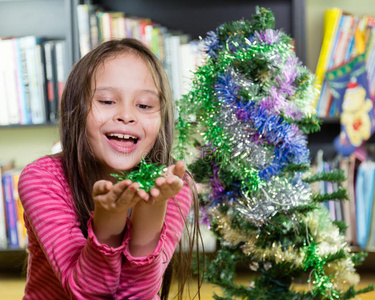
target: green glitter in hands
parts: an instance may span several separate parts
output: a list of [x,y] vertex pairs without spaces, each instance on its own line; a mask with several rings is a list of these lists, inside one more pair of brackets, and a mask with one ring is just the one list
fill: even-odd
[[140,189],[142,189],[148,193],[155,184],[156,179],[164,174],[166,170],[166,166],[164,165],[160,166],[154,163],[148,164],[145,159],[142,159],[137,170],[130,172],[125,172],[119,170],[120,174],[116,174],[114,173],[110,175],[116,178],[120,181],[126,180],[130,180],[139,184]]

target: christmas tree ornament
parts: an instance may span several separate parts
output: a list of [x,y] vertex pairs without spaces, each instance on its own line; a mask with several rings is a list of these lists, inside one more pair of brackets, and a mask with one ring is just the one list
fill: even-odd
[[339,136],[335,139],[334,143],[336,150],[344,156],[348,156],[369,139],[374,132],[375,128],[375,106],[373,102],[368,83],[369,81],[365,54],[361,54],[346,64],[327,72],[326,76],[328,85],[332,94],[332,101],[331,110],[326,114],[330,116],[340,116],[341,131]]
[[[321,204],[324,200],[333,199],[339,201],[348,197],[344,188],[334,194],[316,195],[311,188],[311,182],[328,180],[339,183],[343,180],[342,174],[338,172],[311,175],[310,158],[306,135],[319,130],[320,122],[315,113],[314,104],[317,95],[314,86],[314,76],[296,57],[291,38],[282,31],[274,29],[275,20],[272,11],[258,7],[250,20],[241,20],[222,25],[202,39],[202,46],[206,55],[204,62],[195,70],[191,90],[178,101],[178,140],[174,150],[177,158],[193,161],[188,166],[196,181],[208,187],[209,191],[201,194],[204,219],[219,238],[220,247],[215,258],[207,262],[205,274],[205,280],[223,287],[223,296],[214,295],[216,299],[350,299],[359,293],[371,290],[373,286],[357,291],[353,288],[359,281],[354,265],[365,258],[365,253],[353,254],[346,242],[340,227],[332,222]],[[245,287],[234,282],[236,265],[240,260],[250,273],[256,271],[257,277]],[[309,288],[306,292],[293,290],[293,281],[305,275]],[[198,151],[192,151],[193,145]]]

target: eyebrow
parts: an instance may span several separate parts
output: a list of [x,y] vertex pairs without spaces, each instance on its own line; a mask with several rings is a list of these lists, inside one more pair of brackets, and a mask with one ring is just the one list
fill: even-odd
[[[112,91],[117,89],[112,87],[107,87],[103,86],[105,87],[99,87],[95,89],[91,90],[95,93],[95,92],[108,91]],[[153,90],[147,89],[143,89],[145,90],[141,90],[139,91],[144,92],[152,94],[157,97],[159,97],[159,94]]]

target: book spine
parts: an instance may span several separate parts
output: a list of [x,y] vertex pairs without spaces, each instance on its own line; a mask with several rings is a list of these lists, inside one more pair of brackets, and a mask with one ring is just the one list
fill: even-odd
[[6,217],[5,202],[3,190],[3,186],[1,178],[2,178],[2,172],[0,167],[0,249],[6,249],[7,247],[7,232]]
[[181,99],[180,98],[182,94],[181,87],[181,81],[180,79],[181,75],[180,64],[179,66],[180,58],[180,37],[177,35],[173,35],[170,37],[171,57],[171,76],[173,96],[175,100]]
[[44,43],[45,62],[46,78],[47,95],[48,105],[48,117],[51,123],[57,123],[58,106],[57,85],[55,65],[54,45],[54,41],[49,41]]
[[81,57],[82,57],[88,53],[91,49],[90,40],[90,30],[89,9],[89,5],[87,4],[80,4],[78,5],[77,6],[77,17],[78,25],[79,43],[80,53]]
[[4,73],[4,83],[9,119],[9,124],[19,124],[20,122],[19,105],[19,101],[17,92],[16,75],[15,53],[14,44],[14,39],[7,39],[2,41],[5,56],[3,69]]
[[25,84],[23,76],[23,67],[22,60],[21,45],[19,39],[20,38],[15,38],[14,41],[15,54],[16,66],[17,90],[19,99],[19,101],[20,124],[24,125],[28,124],[28,115],[26,103],[26,97]]
[[[323,40],[321,50],[319,56],[315,74],[316,74],[316,89],[321,90],[324,79],[325,72],[328,68],[328,66],[332,49],[333,48],[336,35],[338,29],[339,21],[341,17],[342,11],[337,8],[329,9],[325,11],[324,31]],[[320,101],[321,101],[321,97],[317,97],[315,106],[317,107]]]
[[20,171],[16,171],[13,175],[13,182],[14,192],[13,192],[16,209],[17,215],[17,225],[18,239],[18,243],[20,248],[25,248],[26,246],[27,239],[26,234],[26,229],[24,221],[23,214],[24,210],[18,193],[18,183],[20,175]]
[[24,124],[32,124],[32,117],[31,106],[29,77],[27,69],[26,56],[26,49],[25,40],[22,38],[17,38],[20,48],[19,46],[20,52],[20,61],[21,67],[20,71],[21,81],[20,81],[24,91],[24,102],[23,104],[25,112],[25,117]]
[[6,99],[7,99],[5,83],[5,78],[6,74],[5,67],[6,63],[5,62],[6,57],[5,54],[4,40],[0,40],[0,108],[1,106],[0,113],[0,125],[9,125],[8,103]]
[[44,99],[40,93],[39,79],[37,61],[37,47],[36,49],[37,42],[36,37],[33,36],[23,37],[25,44],[25,52],[27,71],[29,80],[30,98],[31,109],[32,117],[32,124],[41,124],[46,122],[45,110],[44,103]]
[[3,175],[3,183],[5,203],[6,208],[7,220],[8,231],[9,247],[12,248],[19,248],[18,238],[17,221],[17,213],[14,199],[13,190],[14,190],[13,183],[13,179],[12,174],[5,172]]
[[93,49],[97,47],[100,43],[99,26],[98,22],[97,13],[101,9],[96,5],[89,5],[89,15],[90,39],[90,43],[91,49]]
[[58,103],[59,103],[58,107],[60,106],[61,98],[63,91],[65,83],[65,41],[61,40],[62,41],[56,41],[55,46],[55,53],[56,71],[57,89]]
[[36,47],[36,63],[38,80],[39,96],[41,100],[41,107],[43,110],[43,119],[46,121],[50,121],[49,116],[49,110],[47,92],[46,70],[45,69],[45,57],[44,48],[41,44],[37,44]]

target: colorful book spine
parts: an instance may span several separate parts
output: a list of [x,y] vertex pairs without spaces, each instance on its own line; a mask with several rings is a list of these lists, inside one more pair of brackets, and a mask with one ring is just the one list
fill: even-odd
[[[7,223],[6,219],[5,200],[3,194],[3,187],[2,180],[0,180],[0,249],[6,249],[7,247],[7,227],[6,223]],[[0,178],[2,178],[2,172],[0,167]]]
[[7,228],[9,244],[9,248],[19,248],[18,236],[17,221],[17,211],[16,204],[14,199],[14,195],[13,174],[10,172],[4,172],[2,180],[3,186],[5,203],[5,207],[7,219]]
[[[316,87],[320,92],[323,82],[325,73],[328,67],[329,60],[332,49],[334,47],[334,43],[339,24],[340,18],[341,18],[342,10],[338,8],[334,8],[326,10],[325,14],[324,23],[324,29],[323,40],[321,49],[317,65],[315,75],[316,73]],[[318,105],[318,99],[316,99],[316,108]]]
[[17,214],[17,224],[18,240],[19,248],[24,248],[26,247],[27,239],[26,229],[24,220],[23,215],[24,210],[18,193],[18,183],[20,175],[20,171],[16,170],[15,171],[13,175],[13,188],[14,188],[13,192],[14,198]]

